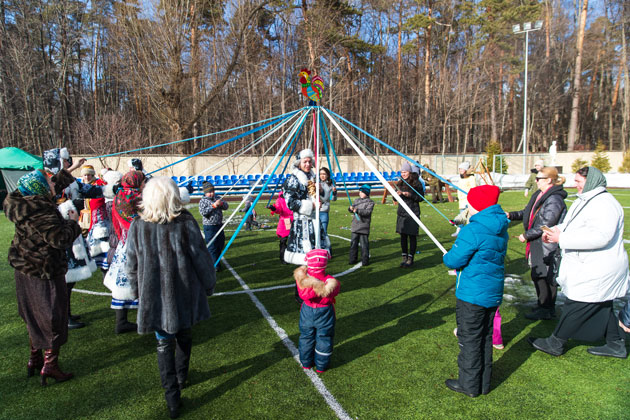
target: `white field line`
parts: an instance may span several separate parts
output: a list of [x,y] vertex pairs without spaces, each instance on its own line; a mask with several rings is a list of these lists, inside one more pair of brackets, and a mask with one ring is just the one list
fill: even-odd
[[[297,363],[301,365],[299,358],[298,350],[295,345],[288,337],[287,333],[280,327],[248,286],[224,258],[223,263],[237,280],[266,320],[287,348]],[[352,420],[335,398],[326,387],[321,379],[312,368],[304,371],[329,406],[335,413],[339,419],[348,420]]]

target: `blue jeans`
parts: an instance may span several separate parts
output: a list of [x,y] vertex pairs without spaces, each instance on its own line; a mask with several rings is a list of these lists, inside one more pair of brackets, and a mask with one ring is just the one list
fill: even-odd
[[329,220],[329,213],[327,212],[320,212],[319,215],[320,220],[320,224],[325,232],[327,233],[327,231]]
[[333,305],[320,308],[313,308],[303,303],[300,312],[299,331],[300,329],[299,348],[299,354],[302,365],[307,368],[312,367],[314,364],[318,370],[323,371],[329,368],[333,347],[333,342],[336,319]]
[[[223,249],[225,242],[225,234],[222,230],[215,240],[208,248],[212,256],[216,267],[216,264]],[[206,246],[214,236],[221,228],[221,225],[203,225],[204,234]]]

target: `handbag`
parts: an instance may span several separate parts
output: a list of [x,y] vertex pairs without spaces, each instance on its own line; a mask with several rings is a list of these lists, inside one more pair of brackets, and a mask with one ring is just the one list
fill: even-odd
[[79,222],[78,222],[81,229],[87,230],[90,228],[91,220],[91,211],[87,209],[82,209],[80,212]]

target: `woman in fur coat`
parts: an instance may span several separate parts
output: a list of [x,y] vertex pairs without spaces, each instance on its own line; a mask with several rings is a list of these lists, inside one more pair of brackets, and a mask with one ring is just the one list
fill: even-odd
[[22,176],[18,182],[18,189],[7,196],[3,206],[6,216],[15,226],[15,234],[8,253],[9,264],[15,269],[16,292],[19,312],[27,327],[30,344],[30,356],[27,366],[27,376],[33,376],[36,371],[40,371],[42,385],[46,385],[46,378],[51,377],[60,382],[74,377],[71,373],[63,373],[58,366],[58,358],[60,347],[67,341],[68,331],[68,298],[65,279],[68,264],[64,250],[72,246],[75,239],[82,233],[75,216],[73,220],[64,220],[59,213],[53,199],[57,185],[61,191],[69,184],[59,179],[56,175],[67,173],[64,169],[55,175],[55,184],[43,171],[37,170]]
[[319,248],[330,251],[330,242],[327,234],[322,225],[315,226],[316,218],[316,206],[320,206],[320,202],[316,196],[316,174],[312,171],[314,154],[310,149],[304,149],[298,155],[292,172],[286,180],[283,189],[284,195],[288,208],[294,212],[294,220],[284,256],[285,261],[292,264],[302,265],[306,255],[309,251],[316,248],[316,241],[315,233],[318,228],[320,241]]
[[139,217],[132,222],[128,235],[126,271],[134,294],[139,298],[138,333],[156,332],[158,365],[167,404],[172,418],[179,416],[180,390],[185,387],[192,345],[191,326],[210,317],[207,296],[212,295],[216,281],[213,259],[202,237],[199,226],[193,216],[183,207],[178,189],[174,181],[167,177],[153,177],[147,184],[142,193],[142,203]]
[[[80,317],[71,315],[71,294],[76,282],[89,279],[97,269],[95,261],[89,255],[86,239],[81,234],[75,240],[71,247],[65,250],[68,261],[68,270],[65,277],[66,281],[68,297],[68,329],[76,329],[84,327],[85,323],[79,321]],[[74,205],[71,200],[68,200],[58,206],[58,210],[64,219],[69,220],[78,217],[78,213]]]

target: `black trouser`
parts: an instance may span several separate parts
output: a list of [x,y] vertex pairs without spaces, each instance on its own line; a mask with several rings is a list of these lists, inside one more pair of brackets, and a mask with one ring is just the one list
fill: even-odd
[[68,316],[72,315],[71,314],[71,293],[75,285],[74,281],[70,283],[66,283],[67,292],[68,298]]
[[494,315],[498,307],[487,308],[457,299],[456,307],[457,333],[460,349],[458,358],[459,376],[459,384],[467,393],[489,393],[492,367],[492,339]]
[[542,277],[536,277],[532,274],[532,280],[535,286],[538,302],[538,306],[550,310],[554,310],[557,294],[557,286],[551,286],[546,278]]
[[[411,256],[415,256],[417,245],[417,236],[404,234],[401,233],[401,248],[403,254],[407,254]],[[409,248],[407,243],[409,240]]]
[[560,339],[567,340],[571,338],[586,341],[598,341],[604,336],[607,342],[619,341],[622,337],[618,320],[615,316],[613,310],[613,300],[594,303],[580,302],[567,299],[563,306],[562,315],[555,329],[553,334]]
[[357,260],[359,242],[361,247],[361,258],[363,266],[369,264],[369,235],[365,234],[356,233],[352,232],[351,235],[350,249],[349,258],[349,263],[354,264]]
[[279,237],[280,245],[279,257],[281,262],[284,262],[284,254],[287,247],[288,240],[288,236],[284,237]]

